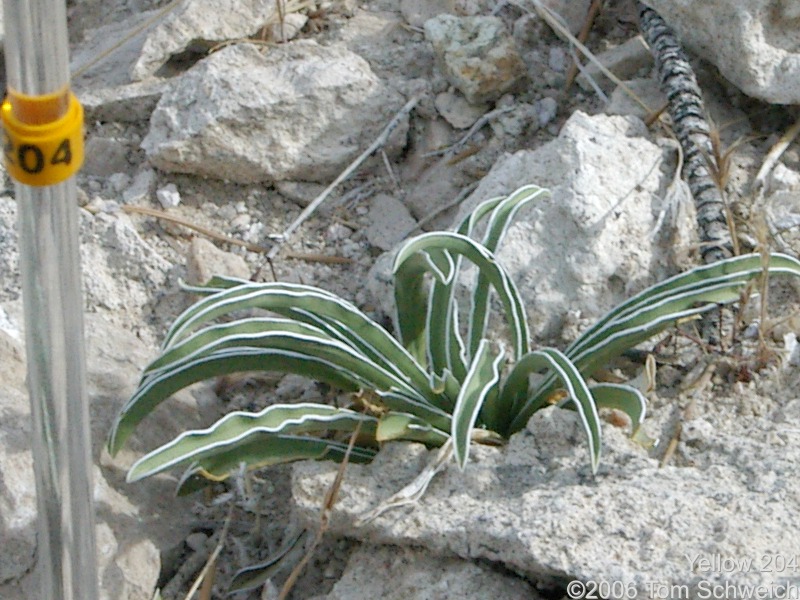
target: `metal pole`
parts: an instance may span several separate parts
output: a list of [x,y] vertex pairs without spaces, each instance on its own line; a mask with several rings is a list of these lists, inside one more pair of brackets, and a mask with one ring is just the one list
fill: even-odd
[[98,598],[91,472],[91,443],[85,382],[83,311],[79,257],[76,188],[73,176],[83,159],[82,109],[70,92],[65,0],[4,0],[6,69],[9,91],[2,108],[5,162],[10,175],[15,178],[19,228],[20,260],[25,320],[29,388],[34,432],[32,441],[38,500],[37,567],[41,585],[39,597],[45,600],[94,600]]

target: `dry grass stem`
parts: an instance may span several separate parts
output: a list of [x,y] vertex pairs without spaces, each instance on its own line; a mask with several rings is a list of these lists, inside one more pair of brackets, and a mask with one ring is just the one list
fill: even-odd
[[216,546],[198,575],[194,583],[186,595],[184,600],[190,600],[202,584],[204,588],[200,591],[199,600],[210,600],[213,586],[214,573],[216,562],[224,546],[232,517],[234,506],[233,500],[231,501],[228,513],[222,529]]
[[[568,28],[563,25],[555,14],[538,0],[532,0],[537,12],[557,34],[561,35],[571,43],[591,62],[607,77],[628,95],[632,99],[649,113],[653,113],[653,109],[648,105],[621,80],[599,61],[593,53],[570,32]],[[526,7],[522,6],[515,0],[510,0],[516,5],[523,10],[530,12]]]
[[763,196],[766,192],[767,188],[767,178],[775,167],[779,159],[792,142],[800,135],[800,118],[798,118],[787,130],[770,150],[757,174],[753,183],[753,189],[759,196]]
[[302,572],[313,556],[316,549],[321,542],[323,537],[329,526],[330,513],[336,503],[350,455],[360,432],[361,422],[359,421],[350,437],[349,443],[333,482],[326,493],[321,510],[319,528],[306,553],[290,574],[281,590],[278,600],[285,600],[293,588]]
[[420,100],[420,96],[415,96],[410,100],[397,112],[374,142],[341,173],[323,192],[318,195],[282,233],[275,237],[275,244],[269,251],[267,255],[268,260],[274,259],[280,251],[282,245],[288,241],[294,233],[328,197],[334,189],[344,181],[368,158],[374,153],[385,146],[390,136],[405,116],[409,114]]
[[262,246],[242,241],[228,236],[192,222],[182,217],[168,213],[164,211],[147,207],[132,205],[122,205],[123,212],[150,216],[177,224],[202,234],[210,238],[227,243],[240,246],[246,248],[249,252],[264,253],[268,252],[268,249]]
[[403,234],[402,238],[406,238],[411,234],[427,225],[437,217],[449,210],[461,204],[467,196],[473,192],[478,187],[478,181],[467,186],[459,193],[457,197],[448,203],[436,209],[417,222],[414,226],[410,228]]
[[488,112],[483,115],[474,123],[463,137],[459,141],[452,145],[441,149],[429,152],[423,155],[425,158],[450,154],[455,155],[459,153],[472,136],[492,120],[500,116],[513,110],[514,106],[506,106]]
[[[594,0],[589,8],[585,21],[576,39],[584,44],[587,40],[590,32],[596,18],[602,8],[603,0]],[[579,70],[577,61],[573,60],[567,73],[564,89],[567,93],[574,82]]]
[[171,11],[177,7],[181,2],[181,0],[173,0],[154,15],[129,32],[109,48],[105,50],[72,72],[72,78],[77,78],[94,66],[101,62],[114,53],[114,52],[148,28],[165,17]]

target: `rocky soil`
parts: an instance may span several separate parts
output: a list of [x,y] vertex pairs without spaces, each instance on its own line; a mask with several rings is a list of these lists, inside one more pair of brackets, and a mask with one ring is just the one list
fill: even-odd
[[[525,0],[286,0],[281,21],[274,0],[74,0],[68,3],[75,88],[87,114],[86,165],[78,177],[97,510],[98,551],[104,599],[183,598],[217,545],[222,543],[212,598],[224,598],[233,572],[267,559],[301,527],[315,527],[334,468],[324,462],[272,468],[222,484],[208,495],[173,500],[174,476],[125,485],[125,470],[140,454],[189,427],[200,427],[232,409],[260,407],[274,401],[325,400],[325,390],[301,378],[268,373],[207,383],[180,394],[113,461],[103,449],[106,431],[173,318],[192,301],[178,282],[203,282],[213,274],[314,284],[337,293],[388,323],[388,260],[397,243],[420,230],[446,227],[479,202],[531,182],[552,189],[552,197],[525,211],[511,228],[500,257],[521,287],[536,342],[562,346],[607,309],[645,286],[698,262],[693,209],[676,184],[677,147],[667,122],[648,118],[664,105],[649,51],[639,36],[634,1],[605,2],[586,44],[639,100],[587,65],[565,90],[574,50]],[[553,408],[542,412],[503,449],[479,447],[466,473],[447,468],[420,502],[359,526],[358,518],[411,480],[431,458],[421,445],[389,445],[369,466],[350,466],[325,540],[293,589],[291,599],[565,598],[569,581],[618,583],[612,597],[663,598],[664,586],[683,586],[698,598],[709,585],[800,586],[800,485],[795,473],[800,457],[800,318],[797,286],[773,281],[766,323],[755,300],[742,310],[737,339],[706,347],[688,331],[643,348],[658,353],[659,370],[644,430],[660,443],[648,450],[632,442],[614,414],[608,414],[600,473],[590,476],[574,415]],[[800,253],[800,146],[790,144],[767,178],[753,184],[766,155],[796,120],[800,94],[799,12],[793,2],[651,0],[687,44],[728,169],[723,186],[741,249]],[[13,185],[6,177],[0,201],[0,533],[0,599],[36,598],[35,492],[32,477]],[[280,247],[278,235],[377,139],[383,141]],[[546,0],[574,34],[583,26],[590,0]],[[276,598],[291,564],[237,599]],[[751,568],[727,568],[714,558],[752,561]],[[619,364],[615,375],[636,377],[638,365]]]

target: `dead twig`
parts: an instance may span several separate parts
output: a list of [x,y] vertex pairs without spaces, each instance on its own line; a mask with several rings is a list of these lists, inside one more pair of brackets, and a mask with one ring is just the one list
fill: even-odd
[[359,420],[351,436],[345,454],[334,479],[325,496],[321,510],[319,528],[305,555],[294,568],[287,579],[277,600],[285,600],[297,581],[300,575],[312,557],[329,526],[330,514],[337,500],[350,455],[360,432],[361,424]]
[[231,501],[229,510],[216,546],[214,550],[206,562],[203,568],[198,575],[194,583],[186,595],[184,600],[190,600],[202,583],[203,587],[200,593],[199,600],[210,600],[214,578],[214,570],[216,561],[224,546],[231,521],[234,507],[233,501]]
[[356,263],[354,259],[344,257],[327,255],[315,253],[304,253],[288,252],[284,255],[288,258],[302,260],[309,262],[313,262],[329,264],[351,264]]
[[759,197],[763,197],[767,190],[767,178],[775,167],[779,159],[792,142],[800,135],[800,117],[796,122],[791,125],[778,141],[770,150],[765,158],[763,163],[756,176],[752,185],[752,189]]
[[180,0],[174,0],[162,8],[158,12],[125,35],[113,45],[73,71],[72,78],[75,79],[82,75],[91,68],[104,60],[115,52],[121,47],[164,17],[181,3]]
[[287,39],[285,33],[285,8],[283,5],[283,0],[275,0],[276,10],[278,16],[280,37],[282,43],[286,43]]
[[[562,36],[572,44],[609,79],[622,90],[632,99],[649,113],[653,113],[653,109],[648,105],[621,80],[615,75],[604,65],[596,57],[584,44],[580,42],[548,7],[542,4],[540,0],[532,0],[537,12],[544,21],[558,34]],[[510,0],[514,5],[530,14],[531,10],[519,3],[519,0]]]
[[684,421],[693,419],[697,410],[696,395],[704,389],[711,381],[716,369],[716,363],[709,363],[703,369],[699,376],[681,386],[681,391],[691,394],[691,398],[686,408],[680,411],[673,435],[672,435],[659,464],[659,468],[665,467],[672,458],[680,440]]
[[[577,37],[578,41],[582,43],[586,42],[594,22],[602,7],[603,0],[594,0],[589,8],[586,19]],[[571,64],[566,76],[564,91],[568,92],[574,82],[579,70],[577,60],[574,56]]]
[[357,528],[373,521],[387,511],[417,503],[423,496],[433,478],[447,466],[453,455],[453,449],[452,438],[449,438],[412,482],[368,512],[358,518],[354,524]]
[[210,238],[227,243],[243,247],[252,252],[265,253],[270,250],[262,246],[242,241],[228,236],[192,222],[182,217],[168,213],[164,211],[136,205],[123,205],[121,208],[123,212],[139,214],[150,216],[177,224],[202,234]]
[[[216,52],[228,46],[233,45],[247,43],[261,46],[274,47],[280,47],[282,43],[286,42],[283,28],[287,14],[301,12],[299,11],[315,8],[315,0],[275,0],[276,9],[266,20],[260,30],[255,37],[247,38],[237,38],[224,41],[210,48],[209,54]],[[279,30],[278,34],[282,40],[276,41],[271,38],[271,25],[279,24]]]
[[465,135],[458,141],[450,146],[429,152],[423,155],[424,158],[447,155],[445,154],[458,154],[471,137],[492,120],[514,109],[514,105],[498,108],[488,112],[483,115],[473,124]]
[[381,149],[380,153],[385,167],[387,171],[389,178],[393,186],[396,191],[400,191],[401,187],[398,179],[395,174],[390,162],[389,158],[385,150]]
[[339,175],[323,192],[319,194],[281,234],[274,236],[275,244],[267,253],[267,259],[271,261],[277,256],[282,246],[290,239],[293,234],[327,198],[335,188],[348,178],[365,160],[386,144],[390,136],[405,116],[411,112],[420,100],[420,96],[415,96],[404,105],[394,116],[374,142]]

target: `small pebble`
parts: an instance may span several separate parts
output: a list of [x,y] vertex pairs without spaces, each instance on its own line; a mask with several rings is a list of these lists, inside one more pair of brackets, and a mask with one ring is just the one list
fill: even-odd
[[150,169],[146,169],[136,174],[136,175],[127,189],[123,193],[123,201],[127,204],[133,204],[141,202],[147,199],[151,193],[151,191],[155,186],[157,176],[154,170]]
[[124,173],[115,173],[108,177],[109,183],[114,191],[119,194],[121,194],[131,184],[131,180],[130,176]]
[[783,163],[777,163],[771,175],[771,181],[770,190],[773,191],[800,189],[800,173],[797,172],[788,168]]
[[342,223],[334,222],[327,229],[325,233],[325,239],[329,242],[335,242],[347,239],[353,234],[353,231]]
[[251,221],[250,214],[244,213],[239,215],[230,221],[230,226],[233,231],[238,232],[243,232],[248,230],[250,226]]
[[236,218],[237,214],[235,207],[229,204],[223,205],[217,208],[215,205],[209,203],[208,208],[212,210],[216,210],[218,217],[226,221],[231,221]]
[[248,230],[244,234],[244,239],[249,242],[254,243],[259,243],[264,236],[264,231],[265,227],[263,223],[258,222],[250,225]]
[[550,97],[545,97],[535,103],[535,107],[539,124],[541,128],[548,126],[555,117],[557,113],[558,107],[557,101]]
[[744,339],[757,339],[759,331],[759,327],[757,323],[752,323],[747,326],[742,335]]
[[357,259],[364,251],[361,245],[351,240],[345,240],[342,245],[341,254],[346,258]]
[[175,184],[167,184],[167,185],[157,190],[156,197],[164,209],[173,208],[179,205],[181,201],[181,197]]

